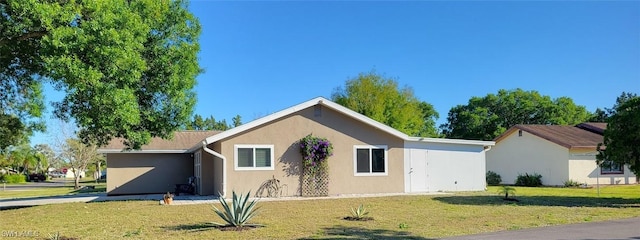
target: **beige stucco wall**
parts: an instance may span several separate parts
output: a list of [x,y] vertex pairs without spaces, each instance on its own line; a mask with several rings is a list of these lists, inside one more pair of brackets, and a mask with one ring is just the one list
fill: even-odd
[[186,183],[189,177],[193,175],[193,160],[190,154],[156,154],[134,153],[120,153],[116,154],[107,154],[107,195],[135,194],[158,193],[173,192],[177,183]]
[[503,184],[514,184],[518,174],[530,173],[537,173],[542,175],[542,180],[544,185],[563,185],[565,180],[569,179],[569,167],[568,160],[569,150],[566,148],[531,134],[525,131],[522,132],[522,136],[518,136],[518,131],[515,131],[500,141],[486,153],[487,164],[486,162],[487,171],[493,171],[500,174]]
[[600,170],[596,164],[596,153],[595,149],[571,149],[569,157],[569,178],[580,183],[586,183],[590,185],[597,184],[626,184],[635,183],[635,175],[629,170],[627,166],[624,167],[624,173],[620,174],[600,174]]
[[[301,195],[300,189],[301,157],[298,147],[295,143],[304,136],[312,133],[316,136],[327,138],[334,146],[334,155],[329,158],[330,179],[329,190],[329,195],[372,193],[399,193],[404,191],[403,160],[403,140],[364,124],[356,120],[322,106],[321,116],[315,116],[314,106],[306,109],[251,130],[234,136],[209,146],[222,154],[227,158],[226,170],[226,183],[227,195],[233,190],[237,192],[246,192],[250,190],[255,193],[262,183],[274,177],[280,180],[281,184],[285,185],[283,195],[288,196]],[[235,171],[234,166],[234,144],[265,144],[274,145],[275,169],[269,170]],[[388,145],[388,176],[354,176],[354,145]]]

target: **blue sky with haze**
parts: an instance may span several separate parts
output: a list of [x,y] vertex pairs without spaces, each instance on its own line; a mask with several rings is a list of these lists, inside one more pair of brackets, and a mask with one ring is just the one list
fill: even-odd
[[[198,77],[196,114],[229,120],[238,113],[246,122],[319,96],[330,97],[335,88],[362,72],[375,71],[412,88],[419,99],[433,104],[440,115],[438,125],[444,123],[450,108],[465,103],[473,96],[484,96],[502,89],[536,90],[553,98],[567,96],[590,111],[611,106],[622,91],[640,93],[640,1],[401,1],[397,2],[377,1],[288,1],[247,2],[241,1],[192,1],[189,7],[202,23],[200,63],[205,72]],[[56,121],[50,120],[48,133],[35,135],[31,143],[49,142],[56,129]],[[47,101],[58,100],[60,96],[47,87]]]

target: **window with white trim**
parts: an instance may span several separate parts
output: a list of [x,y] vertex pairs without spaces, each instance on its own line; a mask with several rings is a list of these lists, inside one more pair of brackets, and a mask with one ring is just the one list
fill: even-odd
[[234,153],[235,170],[274,170],[274,145],[234,145]]
[[612,161],[606,160],[602,162],[600,166],[601,174],[623,174],[624,172],[623,164],[620,164]]
[[383,145],[373,146],[365,145],[355,145],[354,148],[354,176],[384,176],[388,175],[387,146]]

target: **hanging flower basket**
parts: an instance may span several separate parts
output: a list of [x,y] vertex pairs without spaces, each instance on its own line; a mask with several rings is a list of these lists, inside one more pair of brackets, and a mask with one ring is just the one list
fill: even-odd
[[327,160],[333,153],[333,146],[327,139],[314,136],[310,134],[299,140],[300,151],[303,158],[302,160],[303,164],[302,193],[303,196],[328,196],[328,165]]

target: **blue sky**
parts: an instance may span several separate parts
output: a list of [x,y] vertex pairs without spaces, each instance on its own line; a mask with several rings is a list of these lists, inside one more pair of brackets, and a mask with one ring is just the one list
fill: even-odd
[[[202,26],[200,64],[205,72],[198,77],[196,114],[229,120],[238,113],[246,122],[319,96],[330,97],[335,88],[362,72],[375,71],[412,88],[419,99],[433,104],[440,115],[438,125],[445,122],[448,111],[456,105],[465,104],[473,96],[484,96],[502,89],[536,90],[553,98],[567,96],[590,111],[611,106],[622,91],[640,93],[640,1],[402,1],[398,2],[374,1],[295,1],[291,2],[193,1],[189,8],[199,19]],[[47,142],[51,135],[55,135],[56,121],[50,121],[48,133],[35,135],[31,143]],[[49,102],[60,96],[47,89]]]

